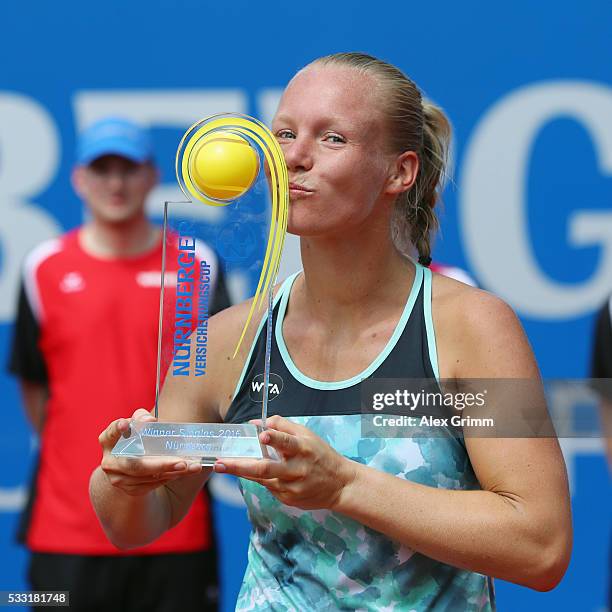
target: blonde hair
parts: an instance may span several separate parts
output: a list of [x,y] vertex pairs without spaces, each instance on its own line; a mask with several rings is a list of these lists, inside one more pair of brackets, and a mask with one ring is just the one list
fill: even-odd
[[396,67],[367,54],[352,52],[329,55],[315,60],[311,65],[333,65],[350,67],[375,77],[382,89],[382,111],[388,127],[388,142],[393,152],[415,151],[419,159],[419,168],[416,180],[412,188],[398,196],[394,207],[391,230],[394,243],[401,252],[408,254],[413,247],[418,251],[420,261],[428,265],[431,260],[431,238],[440,226],[434,208],[440,198],[446,169],[452,126],[443,111],[431,102],[424,100],[418,86]]

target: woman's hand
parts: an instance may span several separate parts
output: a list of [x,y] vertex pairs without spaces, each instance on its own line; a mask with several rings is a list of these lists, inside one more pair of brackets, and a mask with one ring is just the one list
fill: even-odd
[[304,509],[334,509],[338,502],[345,487],[351,483],[354,477],[354,467],[351,461],[339,454],[320,438],[305,427],[291,422],[281,416],[272,416],[266,420],[267,429],[258,435],[261,443],[274,448],[281,457],[280,461],[269,459],[255,460],[222,458],[215,463],[214,470],[219,473],[228,473],[260,483],[268,489],[282,503]]
[[202,471],[202,467],[199,462],[175,457],[144,457],[140,458],[118,457],[111,454],[113,448],[122,436],[129,433],[131,423],[136,422],[157,421],[146,409],[139,409],[134,412],[131,420],[122,418],[114,421],[100,434],[99,441],[103,450],[103,457],[101,468],[111,484],[129,495],[136,496],[144,495],[168,482],[185,475],[198,473]]

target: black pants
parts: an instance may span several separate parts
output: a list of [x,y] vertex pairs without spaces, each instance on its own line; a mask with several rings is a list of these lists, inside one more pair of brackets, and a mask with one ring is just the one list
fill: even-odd
[[216,564],[213,552],[196,552],[198,553],[128,556],[90,556],[36,553],[32,553],[29,574],[30,583],[33,590],[64,590],[70,592],[70,609],[87,612],[212,612],[218,610],[218,588]]

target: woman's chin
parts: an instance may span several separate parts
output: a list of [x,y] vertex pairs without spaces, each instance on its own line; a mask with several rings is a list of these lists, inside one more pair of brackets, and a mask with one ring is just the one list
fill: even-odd
[[303,238],[323,238],[327,237],[332,238],[339,232],[332,229],[334,228],[324,227],[326,228],[311,226],[303,226],[288,226],[287,231],[290,234]]

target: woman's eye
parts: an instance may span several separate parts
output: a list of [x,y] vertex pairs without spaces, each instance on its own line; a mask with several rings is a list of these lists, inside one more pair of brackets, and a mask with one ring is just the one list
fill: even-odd
[[335,143],[333,144],[340,143],[345,143],[346,141],[343,137],[337,134],[336,134],[330,133],[332,134],[327,134],[324,139],[328,142]]
[[291,130],[285,129],[281,129],[283,130],[278,130],[276,133],[276,137],[280,139],[287,139],[294,138],[295,136]]

